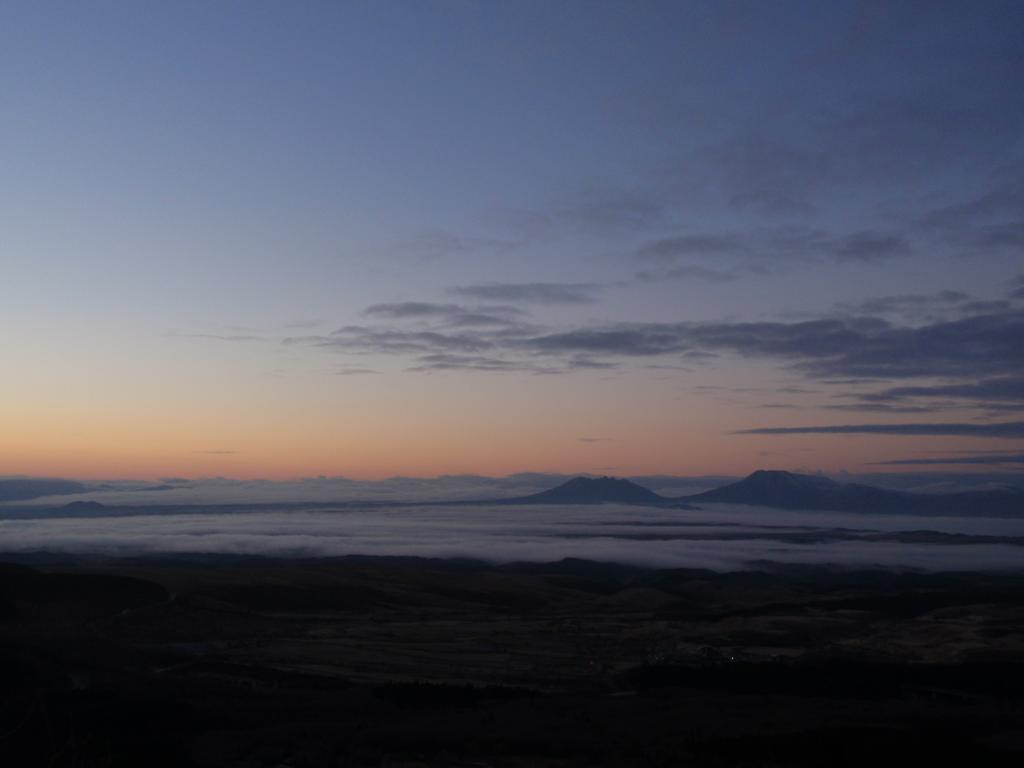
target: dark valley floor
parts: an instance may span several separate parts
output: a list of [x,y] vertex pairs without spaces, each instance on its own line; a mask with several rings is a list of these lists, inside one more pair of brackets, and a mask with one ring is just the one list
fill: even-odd
[[884,757],[912,764],[1017,765],[1024,754],[1024,576],[891,574],[788,567],[732,574],[679,570],[658,571],[580,561],[507,566],[397,558],[296,561],[206,557],[154,560],[23,557],[0,567],[0,674],[2,678],[0,753],[13,766],[547,766],[624,765],[768,766],[875,765]]

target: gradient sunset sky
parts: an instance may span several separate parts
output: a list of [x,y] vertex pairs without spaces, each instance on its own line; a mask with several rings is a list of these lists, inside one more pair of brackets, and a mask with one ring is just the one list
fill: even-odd
[[758,468],[877,471],[881,462],[935,462],[978,468],[1024,466],[1024,10],[1022,2],[452,2],[16,2],[0,8],[0,361],[0,473],[88,478],[384,476],[539,471],[610,473],[739,474]]

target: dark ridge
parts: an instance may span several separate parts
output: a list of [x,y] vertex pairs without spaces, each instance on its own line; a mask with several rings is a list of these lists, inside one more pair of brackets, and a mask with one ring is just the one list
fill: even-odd
[[92,500],[88,500],[86,501],[75,501],[63,505],[63,509],[70,510],[80,510],[84,511],[91,510],[98,510],[106,508],[102,503]]
[[82,483],[70,480],[39,478],[13,478],[9,479],[0,479],[0,502],[13,501],[23,501],[46,496],[76,494],[90,491],[89,487]]
[[946,494],[927,494],[892,491],[859,484],[842,484],[825,477],[772,470],[758,470],[742,480],[698,495],[686,497],[685,501],[734,503],[785,509],[954,515],[1024,516],[1024,492],[1016,488]]
[[844,485],[825,477],[770,470],[757,470],[743,480],[691,497],[694,500],[709,502],[725,502],[790,509],[852,510],[858,508],[870,508],[882,511],[894,510],[905,507],[907,494],[851,484]]
[[85,517],[100,516],[107,512],[108,508],[99,502],[88,500],[86,501],[77,501],[68,503],[59,508],[62,513],[69,517]]
[[23,565],[4,563],[0,565],[0,604],[9,618],[58,621],[91,619],[166,601],[169,596],[165,588],[154,582],[136,577],[111,573],[48,573]]
[[[887,513],[952,516],[1024,517],[1024,489],[1011,486],[996,489],[947,493],[926,493],[891,490],[855,483],[840,483],[827,477],[774,470],[758,470],[742,480],[696,495],[672,498],[663,496],[630,480],[611,477],[575,477],[554,488],[531,495],[511,498],[438,501],[405,501],[275,502],[233,503],[204,505],[205,510],[225,513],[257,511],[263,509],[338,509],[376,507],[458,506],[551,504],[566,505],[613,503],[654,506],[686,510],[699,509],[690,502],[732,503],[785,509]],[[4,507],[4,517],[8,519],[47,517],[118,516],[165,514],[193,510],[194,504],[108,506],[95,501],[76,501],[60,507]]]
[[596,478],[576,477],[552,489],[528,496],[507,500],[521,504],[594,504],[610,502],[633,504],[663,504],[670,500],[628,480],[605,476]]

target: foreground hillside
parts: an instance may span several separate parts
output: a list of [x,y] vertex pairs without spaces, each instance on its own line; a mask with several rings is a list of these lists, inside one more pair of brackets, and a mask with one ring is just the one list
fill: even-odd
[[652,571],[580,561],[491,567],[472,562],[358,558],[312,561],[196,557],[167,561],[46,561],[0,568],[0,678],[5,764],[21,766],[526,766],[627,765],[764,766],[877,765],[881,755],[912,765],[1019,765],[1024,703],[1024,579],[1010,576],[942,575],[920,576],[804,569],[724,575],[703,571]]

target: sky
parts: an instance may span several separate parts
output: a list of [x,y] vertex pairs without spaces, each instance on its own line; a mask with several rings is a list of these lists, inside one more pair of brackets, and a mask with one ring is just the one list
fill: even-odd
[[0,474],[96,478],[345,476],[360,479],[466,473],[741,474],[762,467],[833,472],[890,469],[1013,469],[1024,465],[1024,5],[1018,2],[193,2],[53,3],[40,0],[0,8]]

